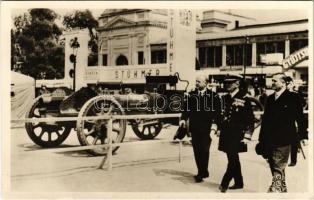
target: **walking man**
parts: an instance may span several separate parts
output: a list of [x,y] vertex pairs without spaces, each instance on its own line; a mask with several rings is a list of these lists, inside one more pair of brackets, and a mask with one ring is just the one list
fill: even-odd
[[[271,171],[273,177],[271,186],[269,187],[268,192],[287,192],[287,188],[285,180],[285,169],[288,161],[292,143],[296,142],[298,136],[301,140],[301,142],[305,145],[308,138],[305,123],[306,122],[303,113],[302,105],[300,99],[296,93],[288,91],[286,87],[286,76],[283,74],[275,74],[272,79],[272,88],[275,92],[268,97],[265,107],[264,116],[263,114],[259,140],[265,156],[268,161]],[[297,122],[298,129],[295,127]]]
[[197,175],[194,176],[195,182],[202,182],[203,178],[207,178],[209,175],[208,169],[209,155],[209,151],[211,142],[210,131],[213,121],[217,121],[221,111],[221,104],[219,96],[214,92],[206,87],[207,85],[207,77],[203,76],[198,76],[196,79],[196,88],[190,92],[187,96],[184,107],[184,110],[181,118],[180,125],[186,126],[186,120],[189,120],[189,127],[191,134],[192,139],[192,143],[196,165],[198,170]]
[[[227,169],[223,177],[219,188],[221,192],[226,192],[228,188],[231,189],[240,189],[244,187],[243,179],[241,170],[241,166],[239,157],[239,153],[248,151],[246,145],[251,139],[254,127],[254,117],[253,112],[250,101],[246,97],[244,92],[239,90],[241,76],[233,76],[228,76],[225,80],[225,85],[228,92],[223,98],[223,103],[224,103],[221,122],[217,125],[220,130],[219,146],[218,149],[226,153],[228,161]],[[232,179],[234,179],[234,185],[229,188],[229,184]]]

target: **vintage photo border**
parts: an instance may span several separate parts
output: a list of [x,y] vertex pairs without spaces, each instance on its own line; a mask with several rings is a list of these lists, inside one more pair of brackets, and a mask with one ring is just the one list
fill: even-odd
[[2,198],[60,198],[64,199],[83,198],[129,198],[166,198],[170,199],[179,198],[187,198],[191,199],[200,198],[212,198],[257,199],[261,199],[265,198],[270,199],[292,199],[314,199],[313,176],[314,167],[313,158],[313,72],[313,1],[301,1],[297,2],[291,1],[282,2],[264,1],[255,1],[237,2],[233,1],[217,2],[192,1],[169,2],[164,1],[160,2],[155,1],[149,2],[145,1],[123,2],[123,5],[127,8],[149,8],[161,8],[182,9],[186,8],[193,9],[202,9],[207,6],[213,9],[284,9],[306,9],[309,13],[309,84],[309,148],[309,173],[309,177],[299,177],[302,178],[308,178],[308,193],[267,194],[253,193],[228,193],[224,194],[214,193],[134,193],[127,192],[123,193],[96,193],[92,192],[86,193],[69,192],[63,193],[41,193],[34,194],[15,192],[10,191],[11,138],[10,123],[10,85],[11,81],[10,72],[10,30],[12,23],[11,16],[13,9],[24,9],[37,7],[40,8],[63,9],[66,7],[73,9],[99,9],[99,5],[104,8],[120,8],[122,2],[114,1],[104,1],[88,2],[84,1],[78,2],[69,1],[65,2],[50,1],[18,2],[1,2],[1,23],[0,60],[1,64],[0,69],[0,86],[1,96],[0,101],[1,105],[0,109],[1,145],[1,152]]

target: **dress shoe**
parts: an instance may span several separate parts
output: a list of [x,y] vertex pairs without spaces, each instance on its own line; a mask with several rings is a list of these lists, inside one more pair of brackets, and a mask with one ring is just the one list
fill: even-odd
[[291,167],[296,166],[296,163],[292,162],[287,166]]
[[224,187],[220,185],[219,188],[220,192],[222,193],[226,193],[227,189],[227,187]]
[[202,176],[198,175],[197,175],[193,177],[195,178],[194,179],[196,183],[204,182],[203,181],[203,180]]
[[242,184],[234,184],[234,185],[229,187],[229,189],[241,189],[245,186]]
[[200,176],[203,178],[208,178],[209,177],[209,173],[207,172],[203,174]]

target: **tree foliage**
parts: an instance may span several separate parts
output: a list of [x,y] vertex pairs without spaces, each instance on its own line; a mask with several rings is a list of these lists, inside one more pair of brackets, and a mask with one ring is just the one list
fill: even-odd
[[53,10],[47,9],[30,9],[27,13],[18,16],[14,18],[14,27],[11,31],[11,47],[12,63],[11,69],[17,63],[22,62],[21,69],[20,69],[22,73],[27,74],[35,78],[39,78],[40,74],[44,71],[47,79],[62,78],[64,73],[64,48],[58,41],[62,31],[55,22],[58,16]]
[[87,9],[82,11],[81,10],[77,10],[70,14],[64,16],[63,21],[63,25],[69,30],[76,28],[81,29],[87,28],[89,30],[90,38],[88,45],[91,52],[88,58],[89,64],[90,65],[96,65],[97,61],[98,47],[97,43],[98,37],[95,30],[98,26],[98,21],[95,19],[90,10]]

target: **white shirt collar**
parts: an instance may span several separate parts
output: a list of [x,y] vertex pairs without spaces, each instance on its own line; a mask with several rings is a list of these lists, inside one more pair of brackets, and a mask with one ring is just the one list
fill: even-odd
[[239,92],[239,88],[236,89],[232,92],[230,94],[232,98]]
[[276,91],[275,94],[275,99],[278,99],[285,90],[287,88],[283,87],[280,91]]
[[199,93],[203,95],[205,93],[206,89],[206,86],[203,90],[199,90]]

